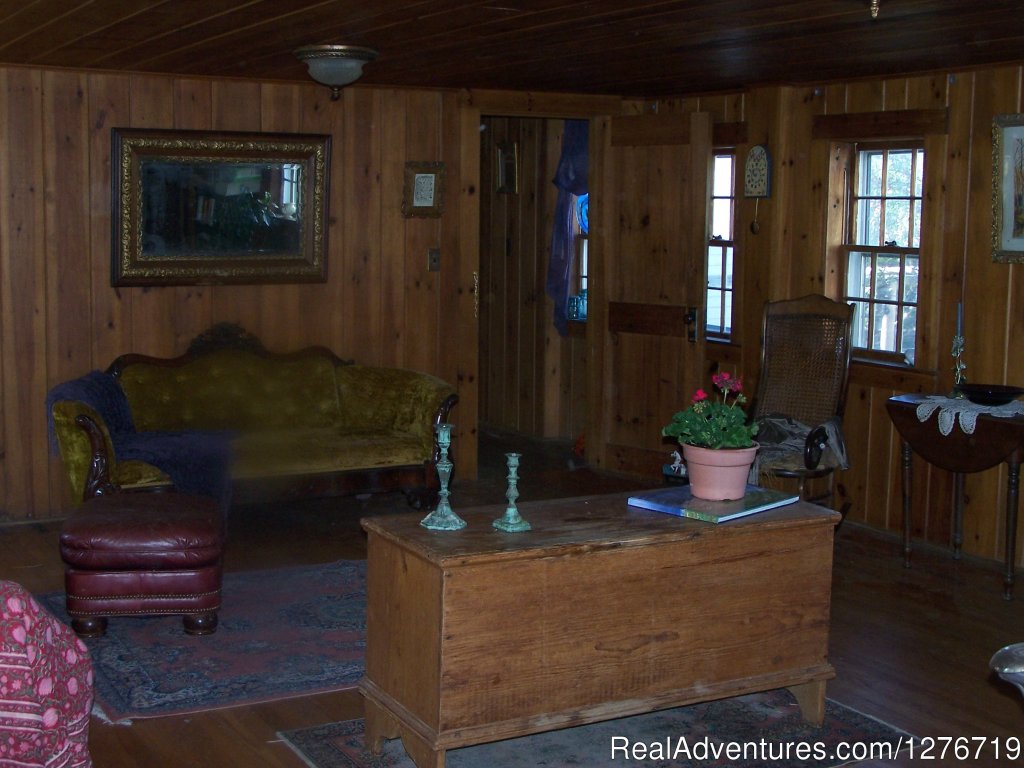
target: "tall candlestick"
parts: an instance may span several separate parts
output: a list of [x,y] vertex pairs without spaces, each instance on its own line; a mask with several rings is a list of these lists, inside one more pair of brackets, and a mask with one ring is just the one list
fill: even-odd
[[515,453],[506,453],[508,473],[508,485],[506,496],[508,503],[504,516],[493,521],[493,528],[508,532],[521,532],[531,530],[531,525],[521,517],[515,503],[519,495],[517,486],[519,461],[521,454]]
[[957,309],[956,336],[961,337],[963,336],[963,306],[962,302],[958,302]]
[[447,423],[439,423],[435,428],[440,457],[436,464],[440,485],[438,506],[420,522],[423,527],[434,530],[458,530],[466,526],[466,522],[455,513],[449,502],[449,491],[448,486],[453,466],[447,455],[450,444],[451,425]]

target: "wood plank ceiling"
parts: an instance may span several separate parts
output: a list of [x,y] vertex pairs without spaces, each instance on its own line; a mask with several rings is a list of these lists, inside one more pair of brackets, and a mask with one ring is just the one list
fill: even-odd
[[504,89],[660,97],[731,91],[758,85],[810,83],[950,70],[1018,61],[1024,56],[1022,0],[879,0],[879,16],[872,20],[869,0],[595,0],[205,0],[26,0],[0,3],[0,64],[11,64],[294,81],[306,80],[305,66],[290,53],[298,46],[322,43],[365,45],[380,50],[379,58],[367,66],[361,83],[385,86]]

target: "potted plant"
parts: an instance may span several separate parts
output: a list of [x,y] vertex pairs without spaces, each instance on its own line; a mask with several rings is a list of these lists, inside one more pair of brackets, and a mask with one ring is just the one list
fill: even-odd
[[712,375],[712,384],[721,394],[714,400],[702,389],[698,389],[692,398],[690,406],[674,415],[671,422],[662,429],[662,435],[676,439],[682,448],[692,492],[695,497],[714,500],[737,499],[744,495],[750,468],[758,448],[753,438],[759,427],[749,421],[743,406],[748,402],[742,390],[742,379],[727,372]]

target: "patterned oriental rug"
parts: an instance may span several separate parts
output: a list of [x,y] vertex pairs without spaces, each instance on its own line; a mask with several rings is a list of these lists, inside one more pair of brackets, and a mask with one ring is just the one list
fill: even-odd
[[[211,635],[196,637],[184,633],[180,616],[111,618],[105,637],[86,640],[93,660],[95,676],[95,714],[110,722],[129,723],[131,719],[184,714],[354,688],[363,674],[365,650],[365,561],[341,561],[330,564],[225,574],[218,629]],[[58,617],[68,622],[62,591],[36,597]]]
[[[824,724],[817,728],[803,724],[798,707],[789,691],[779,690],[727,699],[448,751],[445,764],[450,768],[568,768],[572,766],[594,768],[635,765],[679,768],[827,768],[873,759],[891,761],[900,750],[906,752],[911,738],[908,734],[828,699]],[[363,720],[351,720],[277,734],[312,768],[414,768],[399,739],[386,741],[381,756],[370,755],[363,746]]]

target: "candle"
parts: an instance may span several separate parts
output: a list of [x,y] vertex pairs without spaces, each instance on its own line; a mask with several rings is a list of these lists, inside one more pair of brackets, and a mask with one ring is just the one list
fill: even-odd
[[957,309],[956,336],[961,337],[963,336],[963,307],[962,302],[958,302]]

